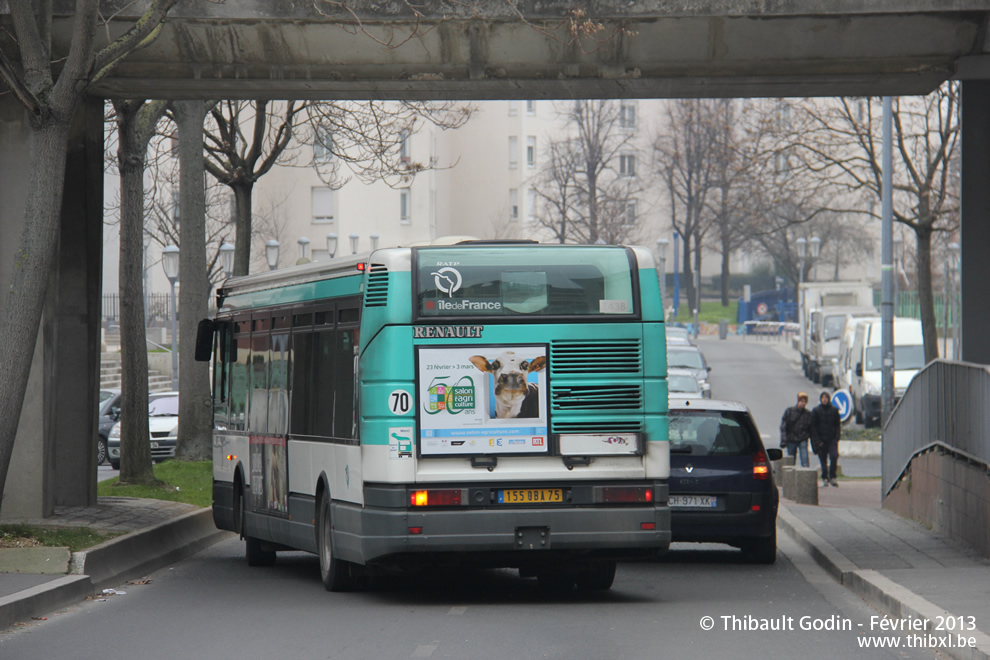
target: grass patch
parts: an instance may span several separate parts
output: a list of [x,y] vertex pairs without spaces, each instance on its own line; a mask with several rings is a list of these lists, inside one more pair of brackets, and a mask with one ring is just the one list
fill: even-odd
[[165,484],[161,487],[137,485],[117,486],[118,478],[109,479],[98,483],[97,496],[131,497],[166,500],[193,504],[200,507],[209,507],[212,503],[212,490],[213,474],[212,461],[193,462],[169,460],[154,465],[155,476]]
[[[702,300],[699,312],[699,322],[717,323],[723,319],[728,319],[730,324],[735,324],[738,316],[738,300],[730,300],[729,307],[723,307],[720,301],[706,301]],[[685,323],[692,323],[694,319],[691,309],[686,305],[682,299],[678,315],[668,322]]]
[[863,441],[881,441],[881,429],[877,427],[874,428],[845,428],[842,430],[841,439]]
[[12,524],[8,525],[0,525],[0,548],[41,546],[58,547],[68,547],[72,553],[104,542],[122,534],[122,532],[99,532],[86,527],[80,528],[57,528],[35,527]]

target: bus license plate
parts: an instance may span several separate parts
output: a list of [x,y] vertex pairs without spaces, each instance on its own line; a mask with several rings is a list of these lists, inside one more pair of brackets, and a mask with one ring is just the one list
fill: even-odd
[[717,497],[706,495],[670,495],[668,502],[670,507],[716,508],[717,508]]
[[563,493],[562,489],[514,489],[510,490],[502,490],[498,491],[498,503],[503,504],[555,503],[559,503],[563,502]]

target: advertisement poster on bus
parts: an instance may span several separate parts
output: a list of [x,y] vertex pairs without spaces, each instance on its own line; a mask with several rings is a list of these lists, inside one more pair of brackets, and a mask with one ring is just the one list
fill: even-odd
[[419,347],[417,386],[419,402],[420,455],[428,456],[523,454],[545,454],[549,451],[548,422],[547,349],[545,345],[442,347]]

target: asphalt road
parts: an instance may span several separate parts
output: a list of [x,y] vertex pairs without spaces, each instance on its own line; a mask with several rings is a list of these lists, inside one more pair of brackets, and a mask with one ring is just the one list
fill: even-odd
[[[116,589],[127,593],[86,602],[0,635],[0,657],[24,660],[60,658],[314,658],[564,658],[569,659],[690,657],[763,658],[931,658],[932,654],[901,648],[897,652],[860,647],[874,611],[823,572],[803,550],[780,533],[778,560],[772,567],[742,564],[740,552],[721,545],[675,544],[665,559],[652,563],[620,565],[613,588],[609,592],[548,594],[512,571],[441,573],[413,578],[380,578],[364,592],[332,594],[322,588],[316,556],[281,552],[274,568],[248,568],[241,542],[233,538],[216,545],[183,562],[153,574],[147,584],[123,584]],[[781,412],[808,383],[774,348],[736,338],[722,342],[703,338],[701,344],[713,366],[712,380],[715,396],[739,400],[750,406],[763,433],[773,439]],[[761,623],[786,627],[783,631],[743,630]],[[801,630],[802,621],[826,630]],[[702,628],[710,616],[713,630]],[[826,629],[836,624],[849,630]]]
[[[806,554],[781,535],[781,555],[772,567],[741,564],[739,552],[682,544],[657,563],[621,565],[611,592],[546,595],[532,579],[524,580],[511,571],[487,571],[377,581],[368,592],[331,594],[320,585],[317,558],[303,553],[283,553],[273,568],[249,568],[243,558],[243,543],[232,538],[152,576],[148,584],[126,584],[116,588],[127,593],[87,602],[0,636],[0,657],[28,660],[59,658],[288,658],[420,658],[510,659],[527,658],[600,659],[710,658],[895,658],[932,657],[860,648],[858,640],[874,612],[823,573]],[[792,631],[732,630],[732,624],[746,625],[747,617],[791,623]],[[801,620],[823,625],[848,622],[853,630],[801,630]],[[711,617],[715,630],[702,630],[703,617]]]

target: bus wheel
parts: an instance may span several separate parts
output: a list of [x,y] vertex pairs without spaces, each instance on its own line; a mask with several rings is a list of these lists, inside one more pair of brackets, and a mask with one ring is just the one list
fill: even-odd
[[332,540],[332,529],[329,498],[325,493],[320,497],[317,536],[318,553],[320,564],[321,579],[327,591],[336,592],[350,591],[355,588],[356,582],[350,573],[350,563],[339,559],[333,555]]
[[616,562],[612,561],[605,561],[597,564],[587,570],[576,575],[576,584],[578,589],[584,591],[602,591],[610,589],[614,580],[616,569]]
[[240,534],[245,542],[245,552],[248,565],[253,567],[258,566],[270,566],[274,564],[276,560],[276,552],[270,549],[259,539],[249,536],[244,533],[245,510],[245,504],[246,498],[238,491],[234,491],[240,493],[234,497],[238,502],[235,517],[236,515],[235,525],[240,528]]

